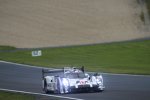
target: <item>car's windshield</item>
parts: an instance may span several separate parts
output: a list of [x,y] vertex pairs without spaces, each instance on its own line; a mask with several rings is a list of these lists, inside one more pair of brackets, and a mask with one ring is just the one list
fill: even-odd
[[68,78],[74,79],[75,78],[86,78],[85,74],[83,73],[67,73],[64,75]]

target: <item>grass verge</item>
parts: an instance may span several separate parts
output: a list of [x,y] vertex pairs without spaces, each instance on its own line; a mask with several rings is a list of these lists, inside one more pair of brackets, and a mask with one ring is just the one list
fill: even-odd
[[15,47],[7,46],[0,46],[0,51],[4,51],[15,50],[16,48]]
[[23,94],[17,93],[6,92],[0,91],[0,100],[36,100],[34,96],[30,95]]
[[120,73],[139,74],[150,74],[150,40],[143,40],[145,41],[135,42],[113,43],[107,44],[101,44],[86,46],[65,47],[58,48],[54,48],[42,49],[42,56],[40,57],[32,57],[31,54],[31,50],[24,51],[20,51],[16,50],[15,52],[0,52],[0,60],[2,60],[20,63],[33,65],[50,67],[61,68],[64,66],[80,66],[84,65],[88,71],[108,72],[115,73]]
[[[34,95],[29,94],[17,93],[12,92],[0,91],[0,100],[60,100],[59,98],[51,97],[44,96]],[[64,99],[60,99],[62,100],[64,100]]]

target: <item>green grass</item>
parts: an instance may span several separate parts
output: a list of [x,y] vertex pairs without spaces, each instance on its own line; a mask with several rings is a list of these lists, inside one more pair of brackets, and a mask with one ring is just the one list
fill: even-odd
[[[63,100],[61,98],[51,97],[36,95],[27,94],[19,93],[10,92],[2,91],[0,90],[0,100]],[[67,98],[66,100],[68,100]]]
[[80,66],[84,65],[87,70],[90,71],[108,72],[115,73],[121,73],[140,74],[150,74],[150,40],[144,40],[146,41],[134,42],[115,43],[105,44],[100,44],[88,46],[82,46],[68,47],[56,48],[42,49],[42,56],[40,57],[33,57],[31,56],[31,52],[30,50],[26,51],[4,52],[0,52],[0,60],[10,61],[20,63],[28,64],[32,65],[43,66],[61,68],[64,66]]
[[145,0],[146,2],[149,14],[150,17],[150,0]]
[[0,100],[36,100],[34,96],[30,95],[23,94],[17,93],[4,92],[0,91]]
[[15,50],[16,48],[15,47],[7,46],[0,46],[0,51],[9,50]]

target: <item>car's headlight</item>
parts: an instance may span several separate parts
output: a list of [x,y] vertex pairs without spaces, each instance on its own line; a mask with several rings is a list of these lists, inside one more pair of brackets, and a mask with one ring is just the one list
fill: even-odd
[[100,76],[95,80],[99,83],[103,83],[103,79],[102,76]]
[[65,86],[69,86],[69,83],[67,79],[63,78],[63,85]]

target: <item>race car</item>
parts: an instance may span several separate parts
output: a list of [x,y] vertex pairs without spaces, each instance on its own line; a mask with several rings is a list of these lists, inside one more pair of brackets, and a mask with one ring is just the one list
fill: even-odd
[[61,69],[42,69],[42,87],[44,92],[47,93],[57,93],[61,94],[68,93],[84,91],[88,92],[92,91],[96,91],[99,92],[104,90],[103,79],[102,75],[98,74],[100,73],[91,74],[85,73],[84,68],[84,66],[80,67],[82,68],[70,67],[65,67]]

